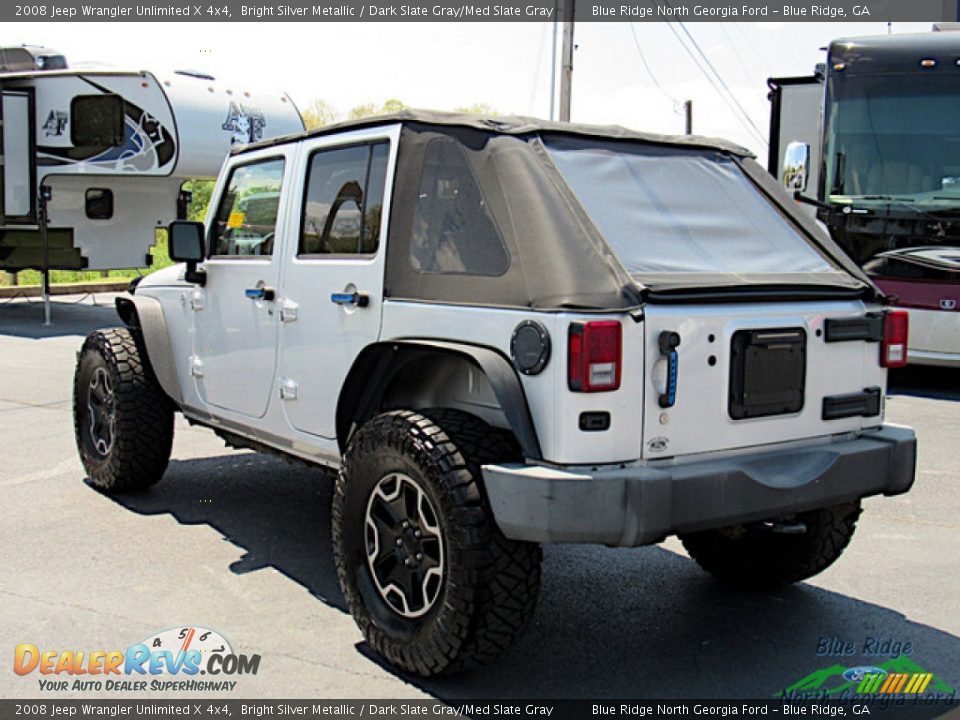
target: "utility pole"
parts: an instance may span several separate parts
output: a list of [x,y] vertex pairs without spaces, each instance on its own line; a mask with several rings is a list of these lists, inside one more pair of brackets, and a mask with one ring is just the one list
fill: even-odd
[[686,100],[684,103],[685,127],[685,135],[693,135],[693,100]]
[[552,35],[551,60],[550,97],[549,118],[551,121],[555,120],[556,108],[557,57],[557,48],[559,5],[559,0],[554,0],[554,9]]
[[574,39],[575,0],[563,0],[565,19],[563,25],[562,64],[559,119],[563,122],[570,122],[573,61]]

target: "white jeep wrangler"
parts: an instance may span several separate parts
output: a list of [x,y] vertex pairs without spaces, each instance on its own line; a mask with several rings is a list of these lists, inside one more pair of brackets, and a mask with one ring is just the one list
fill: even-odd
[[207,224],[174,222],[169,231],[171,256],[183,264],[150,274],[116,303],[125,328],[94,332],[82,346],[75,378],[75,439],[92,484],[108,493],[146,488],[162,478],[171,449],[174,411],[213,430],[231,445],[273,452],[339,470],[333,505],[333,544],[340,583],[350,609],[370,645],[392,664],[424,676],[466,668],[490,660],[507,647],[532,615],[538,589],[541,542],[582,542],[639,547],[676,533],[702,568],[727,581],[760,587],[800,581],[830,566],[851,539],[863,496],[905,493],[914,481],[915,439],[912,430],[882,423],[886,370],[906,361],[907,316],[883,308],[884,296],[742,148],[712,140],[644,135],[623,129],[406,112],[260,143],[234,152],[220,174]]

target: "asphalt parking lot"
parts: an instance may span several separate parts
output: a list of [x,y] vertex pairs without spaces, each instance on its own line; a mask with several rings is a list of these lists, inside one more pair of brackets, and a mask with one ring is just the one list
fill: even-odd
[[[322,472],[253,453],[228,450],[214,434],[178,420],[173,458],[164,481],[146,494],[107,498],[87,485],[73,444],[71,384],[75,353],[91,328],[117,324],[110,296],[96,296],[102,305],[56,303],[53,328],[42,328],[42,307],[20,300],[0,306],[0,592],[0,633],[8,662],[16,643],[32,643],[43,649],[122,649],[167,628],[195,625],[218,629],[240,652],[261,654],[259,673],[242,677],[233,697],[456,698],[768,698],[809,675],[837,664],[878,665],[896,650],[952,687],[960,688],[960,498],[960,371],[909,370],[894,377],[887,409],[888,420],[915,426],[920,440],[919,475],[913,492],[899,498],[869,498],[851,547],[836,565],[807,583],[776,592],[747,593],[724,587],[697,569],[673,538],[662,546],[628,550],[586,546],[547,546],[539,608],[528,632],[495,666],[470,674],[426,683],[399,675],[373,658],[347,611],[336,582],[329,542],[330,481]],[[39,697],[37,674],[19,678],[7,666],[0,671],[0,697]],[[823,638],[854,644],[853,657],[817,656]],[[862,653],[869,640],[880,655]]]

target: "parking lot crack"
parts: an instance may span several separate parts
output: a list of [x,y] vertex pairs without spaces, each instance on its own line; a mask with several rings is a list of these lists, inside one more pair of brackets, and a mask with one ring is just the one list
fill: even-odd
[[35,604],[45,606],[57,608],[70,608],[85,611],[99,616],[121,620],[135,625],[139,622],[134,618],[105,611],[95,608],[69,602],[62,601],[52,602],[44,598],[28,595],[24,595],[6,590],[0,589],[0,594],[21,600],[25,600]]

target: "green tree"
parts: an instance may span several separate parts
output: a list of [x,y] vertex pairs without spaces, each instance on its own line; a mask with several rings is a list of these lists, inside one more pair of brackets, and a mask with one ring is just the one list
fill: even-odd
[[500,113],[487,103],[475,103],[470,105],[455,108],[455,112],[467,114],[473,114],[496,117],[500,115]]
[[311,130],[337,122],[340,118],[340,114],[332,104],[322,99],[315,99],[301,111],[301,115],[307,130]]
[[377,115],[377,111],[376,106],[372,103],[366,103],[353,107],[347,114],[347,120],[356,120]]
[[205,217],[212,193],[215,181],[199,179],[192,179],[183,184],[183,190],[192,193],[192,200],[189,207],[188,216],[189,220],[202,222]]
[[371,117],[396,113],[407,108],[406,104],[400,100],[395,98],[390,98],[379,106],[373,103],[366,103],[356,106],[350,110],[347,116],[347,120],[356,120]]
[[395,98],[387,99],[382,106],[379,114],[390,114],[402,111],[407,108],[406,104]]

